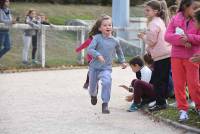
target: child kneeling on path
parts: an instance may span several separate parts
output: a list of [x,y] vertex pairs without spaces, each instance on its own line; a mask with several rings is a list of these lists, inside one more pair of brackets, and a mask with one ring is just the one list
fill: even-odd
[[131,86],[129,87],[128,87],[124,85],[120,85],[120,87],[122,87],[128,91],[133,93],[132,98],[133,98],[133,102],[129,109],[128,110],[129,112],[133,112],[137,110],[146,104],[147,104],[150,102],[155,100],[156,93],[155,92],[153,88],[153,86],[150,81],[151,81],[152,72],[150,68],[145,65],[144,64],[143,60],[138,56],[136,57],[135,57],[129,61],[129,64],[133,72],[137,73],[136,74],[137,79],[135,79],[131,82]]
[[102,84],[102,88],[101,97],[103,102],[102,105],[102,113],[108,114],[110,112],[108,108],[108,104],[110,100],[111,88],[112,80],[111,76],[112,68],[112,62],[113,56],[116,50],[117,56],[118,54],[119,61],[122,65],[122,68],[126,68],[125,59],[120,45],[118,40],[114,37],[112,35],[112,20],[110,16],[105,15],[99,18],[96,23],[98,28],[101,33],[94,36],[92,41],[89,47],[88,48],[88,54],[91,54],[93,58],[89,66],[89,92],[91,97],[91,101],[92,105],[96,105],[97,103],[97,93],[98,95],[97,87],[98,81],[101,80]]

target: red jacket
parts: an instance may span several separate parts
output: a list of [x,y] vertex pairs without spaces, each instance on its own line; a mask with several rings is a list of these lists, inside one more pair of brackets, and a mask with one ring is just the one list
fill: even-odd
[[[91,43],[93,38],[91,37],[89,37],[86,41],[77,48],[76,47],[76,52],[80,52],[81,50],[87,48],[90,44]],[[87,60],[89,63],[92,59],[92,56],[88,54],[87,55]]]

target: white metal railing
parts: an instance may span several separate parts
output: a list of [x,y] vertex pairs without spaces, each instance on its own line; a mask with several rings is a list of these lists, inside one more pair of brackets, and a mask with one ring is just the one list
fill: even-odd
[[[1,28],[18,29],[24,30],[27,29],[34,29],[38,30],[38,36],[37,34],[38,41],[39,53],[39,58],[41,62],[42,67],[45,67],[45,57],[46,39],[46,32],[47,30],[64,31],[76,31],[81,33],[80,40],[81,43],[83,43],[85,39],[86,33],[85,31],[90,29],[90,27],[86,26],[74,26],[56,25],[41,25],[41,27],[37,29],[32,27],[27,24],[20,24],[6,25],[2,23],[0,23],[0,30]],[[141,31],[141,29],[137,28],[124,28],[114,27],[114,31]],[[84,51],[85,50],[81,51],[81,64],[85,63],[84,62]],[[119,38],[120,41],[128,43],[129,45],[136,46],[130,43],[132,42],[129,42],[121,38]],[[143,49],[143,48],[144,47],[140,48]]]

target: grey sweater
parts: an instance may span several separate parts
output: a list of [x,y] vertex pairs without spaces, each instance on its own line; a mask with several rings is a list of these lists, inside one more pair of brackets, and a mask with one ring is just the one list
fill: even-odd
[[[12,19],[11,10],[9,8],[5,8],[1,9],[0,7],[0,23],[8,24],[6,25],[12,24]],[[8,29],[2,29],[1,27],[0,31],[8,31]]]
[[[120,63],[124,63],[125,61],[125,59],[120,45],[118,40],[114,37],[105,37],[101,34],[96,34],[98,35],[95,35],[91,43],[88,48],[88,54],[92,55],[93,56],[93,60],[90,63],[90,67],[97,69],[112,69],[112,65],[113,57],[115,56],[115,52],[116,52]],[[101,63],[96,59],[98,55],[99,57],[100,55],[104,57],[105,61],[105,63]]]
[[31,36],[36,35],[36,30],[34,30],[40,28],[41,23],[39,23],[41,22],[37,20],[28,16],[27,15],[25,22],[25,23],[30,25],[32,27],[36,29],[30,29],[23,31],[25,32],[25,36]]

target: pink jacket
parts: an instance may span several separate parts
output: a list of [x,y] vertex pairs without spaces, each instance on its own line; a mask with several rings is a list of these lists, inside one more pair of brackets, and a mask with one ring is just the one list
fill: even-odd
[[156,61],[168,58],[170,57],[171,49],[171,45],[164,40],[164,36],[166,31],[166,27],[163,20],[159,17],[154,17],[152,21],[149,23],[145,38],[144,39],[144,40],[147,45],[147,51],[150,52],[151,55],[154,60],[155,61]]
[[[196,29],[194,24],[194,20],[192,19],[189,20],[187,24],[187,22],[186,16],[185,18],[182,12],[178,12],[176,16],[174,16],[168,26],[165,36],[165,40],[170,43],[172,44],[172,51],[171,56],[177,58],[187,59],[191,57],[195,54],[196,54],[200,53],[200,30]],[[184,32],[187,36],[188,38],[188,42],[191,43],[192,47],[193,48],[185,48],[184,44],[181,43],[180,38],[181,38],[180,35],[175,34],[175,31],[177,27],[178,27],[184,30]]]
[[[76,52],[80,52],[81,50],[87,48],[90,44],[91,43],[93,38],[91,37],[89,37],[86,41],[77,48],[76,47]],[[89,63],[92,59],[92,55],[87,54],[87,60]]]

